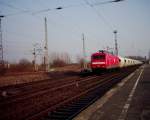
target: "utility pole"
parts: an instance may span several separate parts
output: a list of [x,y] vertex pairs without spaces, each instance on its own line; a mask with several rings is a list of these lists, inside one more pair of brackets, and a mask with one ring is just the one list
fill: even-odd
[[85,46],[85,39],[84,34],[82,34],[83,46],[83,69],[87,69],[86,61],[86,57]]
[[150,51],[149,49],[148,55],[149,61],[150,59]]
[[46,16],[44,20],[45,20],[45,47],[44,45],[45,52],[44,59],[45,67],[45,71],[48,72],[49,70],[49,63],[48,50],[48,41],[47,28],[47,21]]
[[4,65],[3,52],[3,45],[2,36],[2,32],[1,19],[5,16],[1,15],[0,18],[0,66],[5,67],[2,65]]
[[149,49],[148,57],[149,61],[148,59],[148,64],[150,64],[150,51]]
[[115,45],[115,55],[118,55],[118,49],[117,36],[117,30],[113,30],[115,31],[112,33],[114,33]]
[[38,69],[36,63],[36,58],[37,54],[36,53],[36,49],[34,45],[33,51],[32,55],[33,53],[33,59],[34,71],[37,71]]
[[33,61],[34,67],[34,71],[36,71],[36,51],[34,46],[33,53],[32,52],[33,56]]

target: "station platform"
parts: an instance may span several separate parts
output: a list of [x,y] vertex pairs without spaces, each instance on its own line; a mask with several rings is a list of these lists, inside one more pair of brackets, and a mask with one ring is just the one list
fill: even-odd
[[86,109],[79,114],[79,115],[74,118],[74,120],[150,120],[150,65],[143,65],[133,73],[131,73],[128,77],[124,79],[113,88],[109,91],[101,98],[91,105]]

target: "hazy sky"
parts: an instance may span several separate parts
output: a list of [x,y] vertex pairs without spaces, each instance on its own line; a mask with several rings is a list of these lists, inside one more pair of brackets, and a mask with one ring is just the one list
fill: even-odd
[[[120,2],[116,3],[102,4],[94,6],[93,8],[87,5],[85,1],[87,0],[0,0],[0,15],[6,15],[6,17],[2,19],[3,41],[4,51],[4,59],[13,62],[23,58],[28,58],[26,59],[32,60],[32,54],[33,44],[38,43],[43,47],[44,43],[44,17],[47,17],[48,31],[48,38],[49,54],[55,52],[65,52],[69,53],[71,57],[75,60],[77,55],[82,55],[82,43],[81,36],[83,32],[85,35],[87,57],[92,53],[98,51],[99,49],[103,49],[107,46],[114,47],[114,37],[113,30],[117,29],[118,33],[119,54],[122,56],[135,55],[147,56],[150,46],[150,0],[127,0]],[[110,0],[88,0],[89,3],[92,4],[108,1]],[[58,10],[54,9],[61,6],[65,9]],[[45,11],[48,9],[50,11]]]

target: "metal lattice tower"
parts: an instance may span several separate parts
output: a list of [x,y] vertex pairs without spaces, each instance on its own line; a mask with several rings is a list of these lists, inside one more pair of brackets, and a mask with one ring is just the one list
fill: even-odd
[[82,34],[83,46],[83,69],[87,69],[86,61],[86,57],[85,46],[85,39],[84,34]]
[[4,61],[3,56],[3,44],[2,37],[2,33],[1,20],[4,16],[1,15],[0,18],[0,64],[3,64]]
[[115,55],[118,55],[118,49],[117,36],[117,30],[114,30],[114,33],[115,37],[114,35],[115,39]]
[[49,62],[48,49],[48,41],[47,28],[47,21],[46,16],[44,20],[45,20],[45,48],[44,46],[45,52],[45,57],[44,55],[45,60],[44,58],[45,62],[44,61],[45,64],[45,69],[47,73],[49,70],[50,65],[49,67]]

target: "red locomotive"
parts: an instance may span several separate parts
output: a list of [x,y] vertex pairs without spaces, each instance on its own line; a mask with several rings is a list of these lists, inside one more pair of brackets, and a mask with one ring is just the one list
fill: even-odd
[[114,55],[113,54],[103,50],[100,50],[100,51],[93,54],[92,53],[91,60],[91,67],[92,71],[101,70],[106,70],[116,68],[120,67],[119,66],[119,60],[118,56]]

